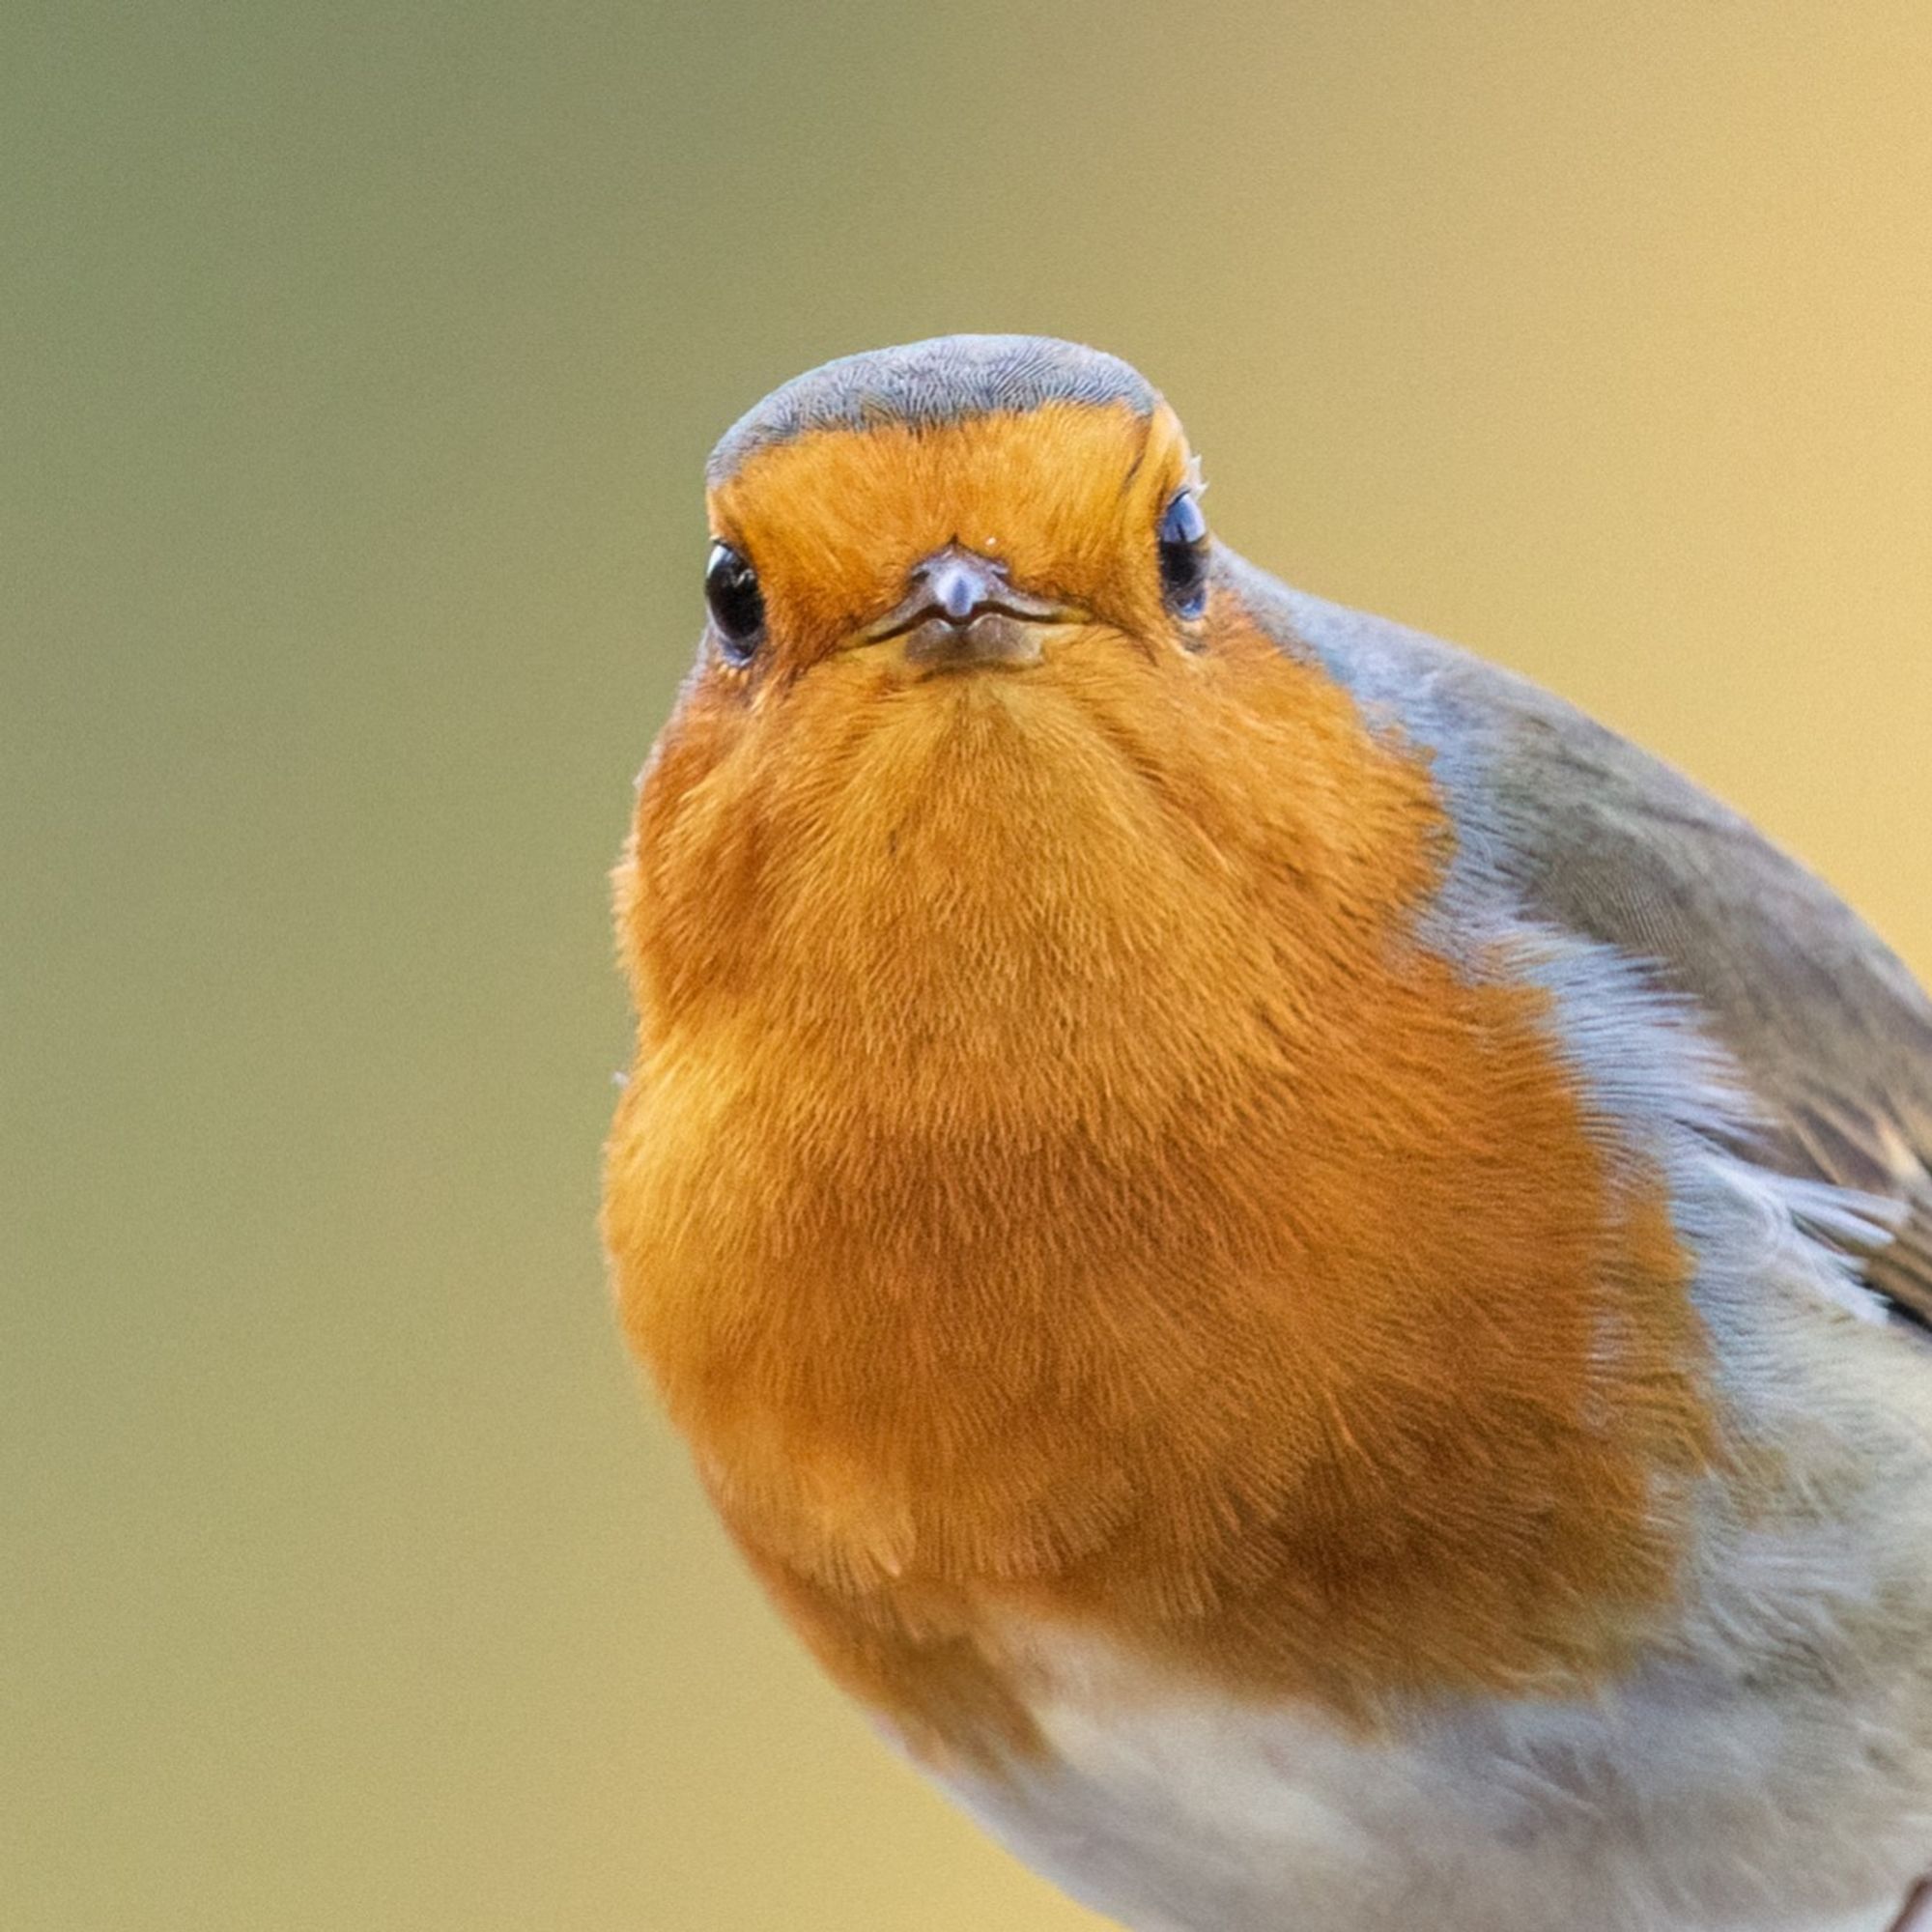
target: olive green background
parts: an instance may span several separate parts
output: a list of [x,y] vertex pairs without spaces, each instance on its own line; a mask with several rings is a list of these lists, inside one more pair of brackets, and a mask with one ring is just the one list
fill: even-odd
[[1051,1932],[1092,1923],[952,1818],[816,1679],[742,1577],[612,1334],[593,1230],[598,1146],[628,1025],[608,945],[605,886],[639,766],[696,635],[706,446],[770,385],[831,354],[953,328],[1033,328],[1096,341],[1142,365],[1191,424],[1226,536],[1307,585],[1479,643],[1683,762],[1823,867],[1923,969],[1932,942],[1932,13],[1920,4],[1031,6],[14,4],[0,27],[0,1107],[4,1107],[0,1921],[24,1928],[451,1932]]

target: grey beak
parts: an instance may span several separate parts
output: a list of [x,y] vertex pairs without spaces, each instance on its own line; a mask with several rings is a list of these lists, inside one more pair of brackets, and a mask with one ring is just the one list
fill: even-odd
[[1071,608],[1013,588],[1004,564],[953,543],[919,563],[910,574],[908,593],[897,606],[865,632],[867,639],[879,640],[918,629],[950,630],[965,633],[992,616],[1031,623],[1064,621],[1078,615]]
[[979,610],[995,602],[1002,586],[1000,574],[987,559],[952,547],[921,568],[926,595],[936,611],[953,624],[963,624]]

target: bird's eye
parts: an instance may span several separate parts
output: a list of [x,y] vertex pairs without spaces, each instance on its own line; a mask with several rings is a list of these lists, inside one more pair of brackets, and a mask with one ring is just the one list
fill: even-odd
[[734,664],[746,664],[755,651],[765,624],[764,604],[755,570],[741,553],[724,542],[713,543],[705,576],[705,597],[724,655]]
[[1206,521],[1193,489],[1184,487],[1169,500],[1158,526],[1157,541],[1163,590],[1171,609],[1184,618],[1200,617],[1207,605],[1210,547]]

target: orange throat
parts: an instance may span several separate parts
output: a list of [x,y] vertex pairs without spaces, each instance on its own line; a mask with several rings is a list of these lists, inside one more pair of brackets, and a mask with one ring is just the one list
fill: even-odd
[[766,712],[697,690],[659,748],[619,880],[621,941],[640,1007],[640,1054],[609,1147],[606,1226],[626,1325],[739,1540],[829,1666],[927,1748],[980,1752],[1028,1743],[1025,1659],[1001,1634],[1017,1618],[1065,1621],[1200,1679],[1367,1714],[1392,1695],[1542,1679],[1555,1686],[1613,1669],[1672,1584],[1677,1495],[1709,1453],[1696,1336],[1659,1179],[1605,1155],[1527,985],[1463,976],[1413,936],[1453,843],[1424,762],[1371,733],[1338,686],[1264,639],[1223,595],[1200,653],[1157,661],[1098,625],[1067,639],[1040,668],[886,688],[859,658],[822,662]]

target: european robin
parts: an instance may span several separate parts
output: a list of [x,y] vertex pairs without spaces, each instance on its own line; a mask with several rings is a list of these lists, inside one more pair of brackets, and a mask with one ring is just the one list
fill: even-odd
[[838,360],[781,388],[728,431],[709,464],[709,620],[691,677],[645,770],[615,896],[639,1040],[609,1146],[605,1229],[624,1321],[735,1541],[823,1666],[996,1835],[1081,1899],[1140,1932],[1880,1932],[1932,1854],[1932,1009],[1897,958],[1827,889],[1690,783],[1548,695],[1435,640],[1287,588],[1214,542],[1177,416],[1123,362],[1048,339],[958,336]]

